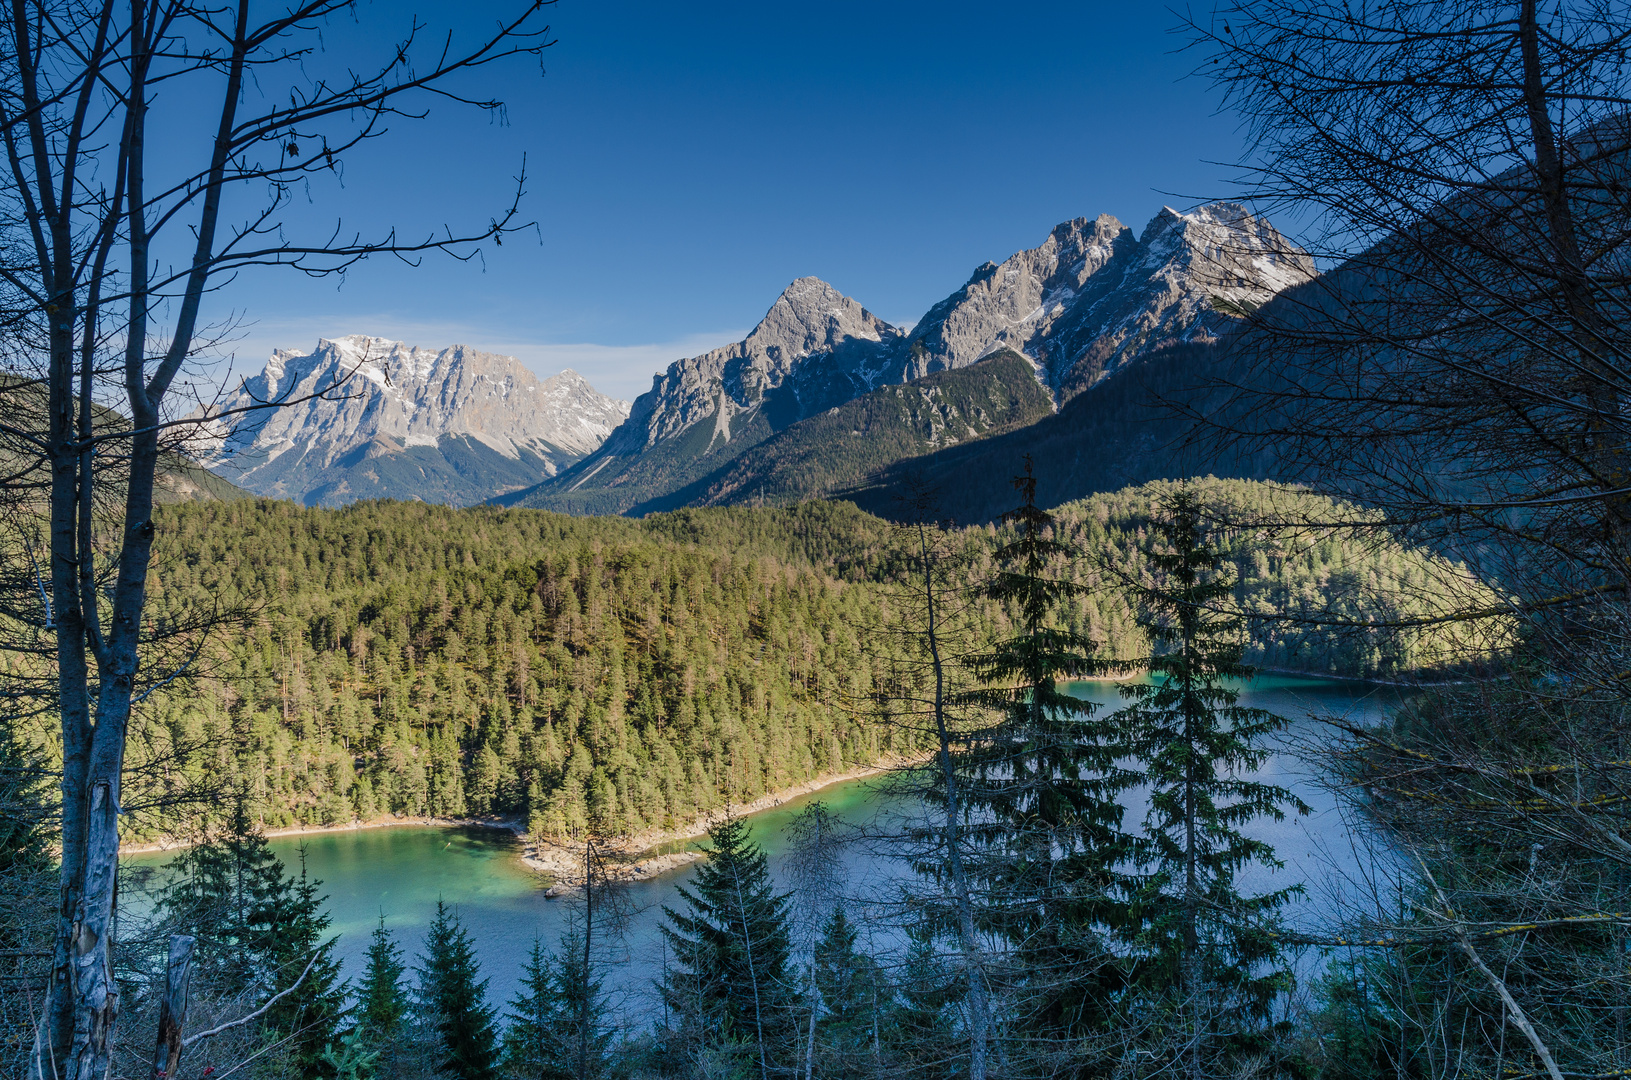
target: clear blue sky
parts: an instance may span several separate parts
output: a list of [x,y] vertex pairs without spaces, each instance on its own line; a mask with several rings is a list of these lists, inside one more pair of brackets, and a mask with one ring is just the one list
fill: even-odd
[[[292,225],[398,223],[408,229],[486,221],[501,205],[524,154],[530,176],[525,211],[540,227],[467,265],[434,255],[416,270],[383,259],[357,268],[343,284],[258,272],[217,296],[217,317],[229,307],[247,320],[236,366],[258,369],[270,347],[308,348],[318,335],[370,332],[434,347],[460,342],[512,352],[544,374],[572,365],[604,390],[632,399],[668,361],[741,337],[794,277],[817,274],[891,322],[910,323],[965,280],[976,265],[1040,243],[1058,221],[1110,212],[1138,230],[1162,207],[1227,193],[1229,170],[1207,162],[1235,160],[1241,148],[1237,120],[1224,114],[1169,30],[1176,18],[1162,4],[1074,2],[979,3],[833,0],[820,6],[769,2],[661,3],[650,0],[563,0],[548,14],[557,40],[539,65],[522,62],[484,75],[482,89],[508,100],[508,124],[441,102],[422,123],[402,121],[348,164],[343,189],[316,190],[292,212]],[[327,62],[360,62],[403,30],[410,13],[468,36],[508,5],[375,0],[356,23],[326,28]]]

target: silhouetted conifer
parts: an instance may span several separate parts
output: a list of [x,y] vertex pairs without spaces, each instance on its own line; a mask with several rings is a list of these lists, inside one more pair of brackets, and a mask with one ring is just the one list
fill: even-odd
[[1259,817],[1281,820],[1288,806],[1306,814],[1310,809],[1284,788],[1243,778],[1270,756],[1266,739],[1287,724],[1279,715],[1237,705],[1238,691],[1225,680],[1244,680],[1254,673],[1241,660],[1245,639],[1240,619],[1226,610],[1234,587],[1198,496],[1186,485],[1160,502],[1145,556],[1153,579],[1134,584],[1140,600],[1139,622],[1159,650],[1138,665],[1156,678],[1121,689],[1132,702],[1115,716],[1127,729],[1132,752],[1150,788],[1150,807],[1133,857],[1144,872],[1125,930],[1136,952],[1139,981],[1173,1016],[1166,1040],[1191,1078],[1215,1074],[1231,1054],[1259,1053],[1275,995],[1290,988],[1293,977],[1276,934],[1276,913],[1300,887],[1250,895],[1236,886],[1236,873],[1250,862],[1279,867],[1271,845],[1244,835],[1240,828]]
[[697,1048],[713,1051],[730,1045],[745,1054],[751,1074],[765,1080],[795,1058],[797,1018],[792,1010],[798,999],[790,969],[788,896],[774,892],[764,852],[748,838],[746,824],[738,818],[730,817],[709,830],[709,859],[700,865],[690,887],[675,887],[690,909],[686,915],[664,906],[669,925],[661,927],[674,957],[660,992],[677,1024],[668,1034]]
[[472,940],[455,913],[444,902],[438,901],[436,917],[429,928],[416,972],[418,979],[415,995],[415,1007],[426,1027],[437,1032],[444,1054],[439,1066],[458,1080],[492,1080],[497,1076],[498,1038],[495,1028],[495,1010],[486,1003],[487,980],[481,978]]
[[571,930],[562,936],[559,953],[547,953],[536,940],[524,970],[519,992],[512,998],[503,1040],[503,1055],[506,1075],[527,1080],[592,1080],[605,1072],[612,1033],[601,1017],[601,980],[590,971],[587,978],[583,962],[583,939],[581,934]]

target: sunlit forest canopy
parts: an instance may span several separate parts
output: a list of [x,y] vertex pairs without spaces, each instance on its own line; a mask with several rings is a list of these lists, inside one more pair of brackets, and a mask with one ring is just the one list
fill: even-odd
[[[383,816],[513,815],[544,837],[673,828],[724,805],[924,750],[913,732],[872,724],[868,697],[892,644],[877,630],[889,623],[902,564],[894,527],[845,503],[813,502],[790,508],[687,510],[635,520],[385,502],[328,511],[263,500],[166,506],[151,589],[150,630],[159,634],[206,611],[241,611],[244,620],[213,630],[187,680],[157,690],[141,705],[142,743],[131,755],[142,804],[224,784],[250,791],[265,826],[328,824]],[[1331,617],[1418,616],[1437,610],[1447,583],[1478,590],[1449,562],[1348,527],[1275,532],[1254,526],[1296,501],[1306,519],[1354,519],[1356,511],[1286,489],[1236,480],[1195,483],[1216,512],[1236,581],[1234,600],[1242,612],[1322,612],[1326,622],[1250,621],[1247,661],[1269,668],[1380,679],[1447,671],[1482,647],[1450,624],[1405,632],[1344,630]],[[1080,555],[1052,569],[1091,586],[1062,607],[1060,618],[1112,660],[1140,656],[1149,648],[1116,574],[1138,573],[1153,501],[1168,485],[1151,484],[1066,505],[1055,512],[1063,537]],[[969,581],[985,575],[1006,530],[984,525],[951,533]],[[132,837],[161,835],[194,814],[160,810],[130,816]],[[1011,613],[988,602],[973,615],[985,635],[1008,633]],[[18,676],[29,661],[15,653],[5,661]]]

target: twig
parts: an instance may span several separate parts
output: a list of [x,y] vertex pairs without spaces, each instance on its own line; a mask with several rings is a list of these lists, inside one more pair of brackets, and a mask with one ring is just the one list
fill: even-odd
[[183,1049],[189,1048],[200,1041],[246,1024],[260,1017],[269,1011],[272,1006],[299,987],[317,959],[319,953],[315,950],[301,974],[289,987],[270,998],[257,1010],[241,1018],[198,1033],[183,1040],[182,1045]]

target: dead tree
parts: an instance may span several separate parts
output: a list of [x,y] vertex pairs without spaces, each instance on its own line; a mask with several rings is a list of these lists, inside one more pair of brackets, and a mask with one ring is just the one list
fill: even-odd
[[[437,98],[493,112],[502,104],[476,88],[484,67],[537,54],[549,43],[539,0],[519,0],[495,29],[459,45],[410,19],[373,67],[325,58],[320,44],[324,21],[351,15],[352,0],[304,0],[263,11],[249,0],[209,7],[178,0],[21,0],[8,9],[0,42],[0,128],[6,150],[0,213],[8,238],[0,262],[6,328],[29,362],[11,376],[44,400],[40,424],[0,419],[0,432],[44,473],[39,513],[48,520],[39,619],[54,634],[54,692],[63,743],[61,885],[52,984],[33,1070],[39,1076],[83,1080],[106,1076],[118,999],[110,962],[126,735],[140,679],[147,573],[154,541],[155,477],[168,442],[186,430],[183,367],[212,336],[204,303],[237,273],[251,267],[284,266],[315,275],[340,272],[371,256],[451,251],[464,257],[521,224],[515,201],[474,229],[365,237],[342,228],[309,239],[284,229],[284,212],[297,187],[319,193],[336,175],[346,153]],[[183,146],[152,153],[157,133],[184,140],[191,129],[199,166],[193,169]],[[95,536],[97,499],[113,502],[110,539]],[[116,468],[119,487],[110,500],[106,479]]]

